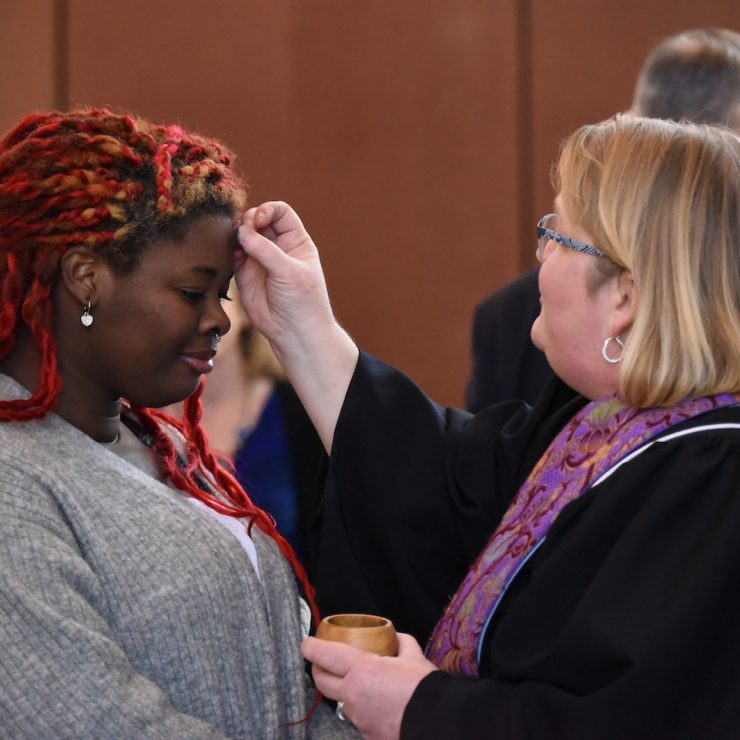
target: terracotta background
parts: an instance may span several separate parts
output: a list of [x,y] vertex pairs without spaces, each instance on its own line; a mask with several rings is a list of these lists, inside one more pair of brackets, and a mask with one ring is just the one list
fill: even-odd
[[392,3],[351,0],[140,0],[117,3],[94,0],[3,0],[0,11],[0,127],[4,130],[30,110],[83,104],[106,105],[169,122],[175,120],[223,139],[235,150],[252,187],[251,202],[280,197],[294,204],[319,245],[337,315],[362,347],[405,370],[440,403],[460,405],[470,366],[470,322],[475,303],[533,263],[534,221],[550,207],[549,168],[562,137],[580,124],[599,120],[629,106],[635,76],[647,51],[663,37],[696,26],[740,27],[740,4],[735,0],[460,0],[396,0]]

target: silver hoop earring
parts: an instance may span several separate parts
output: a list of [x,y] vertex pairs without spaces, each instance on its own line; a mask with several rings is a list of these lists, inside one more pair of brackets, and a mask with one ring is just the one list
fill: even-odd
[[92,324],[94,319],[90,312],[91,304],[88,299],[87,305],[83,307],[83,312],[80,320],[82,324],[86,327],[90,327]]
[[[607,337],[602,345],[601,354],[605,361],[611,364],[616,364],[621,362],[623,357],[623,352],[625,346],[619,335],[615,337]],[[610,357],[607,353],[607,351],[609,344],[612,340],[618,344],[622,351],[618,357]]]

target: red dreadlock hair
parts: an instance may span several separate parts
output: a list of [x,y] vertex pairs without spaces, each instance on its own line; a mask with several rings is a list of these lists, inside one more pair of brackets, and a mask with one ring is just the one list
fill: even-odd
[[[0,400],[0,422],[21,421],[42,417],[54,409],[61,385],[52,322],[52,290],[59,274],[60,258],[71,245],[86,245],[98,252],[119,274],[135,270],[142,252],[157,241],[182,239],[193,221],[204,215],[226,213],[236,222],[245,204],[245,186],[232,167],[232,155],[222,144],[185,131],[178,125],[162,126],[131,115],[119,115],[105,109],[85,109],[68,112],[37,113],[24,119],[0,141],[0,360],[11,353],[22,321],[30,330],[42,357],[39,385],[28,399]],[[278,533],[270,516],[254,505],[236,479],[216,460],[201,426],[200,388],[185,402],[183,423],[153,409],[134,408],[153,441],[153,449],[172,484],[223,514],[245,518],[272,538],[293,568],[318,622],[314,590],[288,542]],[[186,465],[181,469],[167,425],[182,431],[186,441]],[[196,475],[204,473],[221,495],[206,492],[197,485]]]

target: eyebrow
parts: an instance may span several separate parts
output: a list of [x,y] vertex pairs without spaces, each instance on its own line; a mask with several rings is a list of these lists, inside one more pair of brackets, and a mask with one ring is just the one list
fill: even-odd
[[218,276],[218,272],[215,268],[207,266],[202,265],[191,268],[191,272],[199,273],[204,275],[210,278],[215,278]]

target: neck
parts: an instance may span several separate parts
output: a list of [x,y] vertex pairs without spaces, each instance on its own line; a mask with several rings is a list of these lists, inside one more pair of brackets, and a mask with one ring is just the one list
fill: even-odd
[[[63,384],[53,411],[84,433],[98,441],[106,442],[113,441],[119,432],[119,423],[121,399],[113,399],[95,391],[87,379],[79,379],[74,369],[66,367],[60,359],[58,371]],[[12,353],[7,357],[0,360],[0,372],[4,373],[32,392],[38,387],[41,373],[41,361],[40,352],[28,331],[19,331]]]

